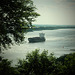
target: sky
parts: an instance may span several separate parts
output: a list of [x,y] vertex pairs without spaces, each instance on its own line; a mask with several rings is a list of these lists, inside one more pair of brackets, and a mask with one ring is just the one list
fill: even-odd
[[35,7],[36,5],[37,10],[36,11],[42,16],[39,16],[33,24],[44,24],[57,25],[75,25],[75,0],[33,0]]

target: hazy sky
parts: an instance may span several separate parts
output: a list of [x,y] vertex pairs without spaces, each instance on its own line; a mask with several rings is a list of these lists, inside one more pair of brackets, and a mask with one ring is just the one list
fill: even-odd
[[75,25],[75,0],[33,0],[34,4],[38,10],[37,11],[41,16],[36,19],[36,23],[35,21],[34,24],[48,24],[61,25]]

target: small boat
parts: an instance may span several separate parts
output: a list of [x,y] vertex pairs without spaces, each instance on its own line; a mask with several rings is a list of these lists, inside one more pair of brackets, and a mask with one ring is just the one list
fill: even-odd
[[41,42],[44,42],[45,40],[44,34],[45,35],[44,33],[39,33],[39,37],[36,37],[28,38],[29,43]]

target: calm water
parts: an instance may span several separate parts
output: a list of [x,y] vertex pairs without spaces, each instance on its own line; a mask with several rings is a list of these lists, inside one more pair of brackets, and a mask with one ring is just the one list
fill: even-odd
[[[60,29],[58,30],[47,30],[39,31],[29,32],[26,34],[25,35],[26,38],[23,44],[19,45],[16,45],[12,46],[12,48],[8,50],[5,50],[2,55],[3,56],[6,58],[10,59],[8,60],[13,60],[13,64],[14,64],[19,60],[17,59],[21,59],[25,58],[26,54],[36,49],[40,49],[40,53],[41,52],[45,49],[46,51],[47,49],[49,53],[54,53],[56,57],[58,57],[64,54],[66,54],[70,53],[75,52],[75,51],[71,51],[71,49],[75,49],[75,29]],[[45,40],[45,42],[33,43],[28,43],[28,39],[27,41],[28,37],[32,37],[39,36],[39,32],[40,34],[41,32],[45,33],[46,42]]]

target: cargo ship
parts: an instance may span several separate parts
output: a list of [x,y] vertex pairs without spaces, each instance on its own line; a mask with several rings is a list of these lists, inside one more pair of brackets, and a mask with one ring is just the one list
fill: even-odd
[[44,42],[46,40],[44,36],[46,34],[42,33],[39,33],[39,37],[34,37],[28,38],[29,43],[41,42]]

